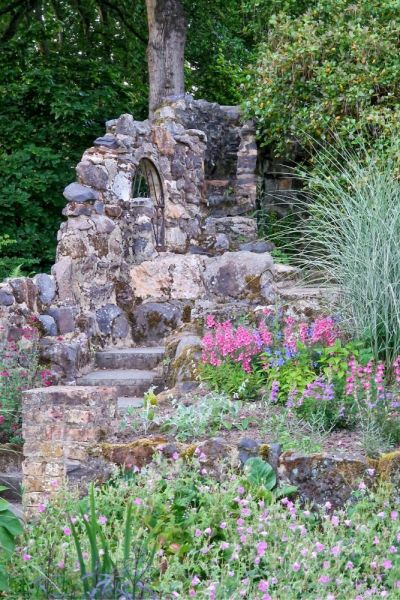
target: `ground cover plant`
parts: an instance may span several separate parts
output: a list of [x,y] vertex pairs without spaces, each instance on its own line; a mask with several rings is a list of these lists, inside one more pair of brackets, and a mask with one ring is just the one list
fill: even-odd
[[290,316],[282,317],[266,309],[261,316],[255,317],[254,322],[235,324],[229,320],[219,324],[212,315],[207,318],[209,330],[202,339],[203,348],[202,363],[199,369],[200,377],[214,389],[243,398],[253,398],[261,395],[269,404],[282,404],[313,425],[325,431],[337,428],[354,428],[357,424],[365,425],[366,431],[365,443],[369,445],[374,437],[378,447],[381,442],[385,448],[400,441],[399,391],[400,377],[400,360],[397,356],[388,367],[383,361],[375,360],[371,347],[358,340],[351,340],[346,332],[342,330],[337,319],[331,316],[315,319],[312,323],[298,322]]
[[353,500],[348,506],[335,510],[328,504],[317,512],[287,497],[279,499],[269,490],[273,484],[266,466],[266,478],[256,476],[251,465],[242,474],[227,469],[219,480],[210,477],[209,468],[199,450],[190,462],[177,458],[169,463],[162,459],[138,472],[132,472],[94,490],[80,501],[70,493],[62,492],[58,499],[40,506],[37,519],[31,522],[18,542],[18,553],[8,565],[10,580],[9,598],[121,598],[165,598],[234,599],[247,598],[269,600],[311,598],[358,600],[376,597],[397,598],[400,584],[400,526],[398,502],[388,488],[377,488],[374,493],[367,491],[362,480]]

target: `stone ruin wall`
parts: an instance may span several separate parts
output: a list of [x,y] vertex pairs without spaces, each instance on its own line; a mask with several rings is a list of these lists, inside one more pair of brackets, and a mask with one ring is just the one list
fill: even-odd
[[[162,106],[155,120],[138,122],[129,114],[108,122],[106,134],[95,140],[93,147],[86,151],[77,167],[77,181],[67,186],[64,192],[67,203],[63,211],[66,218],[59,229],[56,261],[50,275],[40,274],[33,278],[21,277],[0,283],[0,338],[17,336],[17,330],[33,316],[38,316],[43,335],[41,342],[41,357],[50,364],[60,380],[72,382],[78,373],[87,368],[91,360],[90,342],[100,346],[109,344],[132,345],[132,333],[151,297],[140,292],[132,279],[132,269],[144,262],[148,264],[163,257],[162,268],[173,272],[175,261],[167,255],[182,255],[181,276],[186,279],[192,262],[196,262],[195,269],[204,269],[207,258],[233,252],[257,239],[256,222],[246,214],[255,207],[257,152],[253,128],[250,123],[241,124],[238,109],[195,100],[189,96]],[[166,253],[158,256],[153,230],[154,206],[150,198],[132,198],[132,184],[141,158],[149,158],[160,173],[164,188]],[[182,322],[188,298],[172,298],[169,292],[166,320],[170,316],[174,326]],[[195,292],[207,295],[207,282]],[[192,291],[189,295],[189,312],[194,300]],[[161,291],[161,302],[166,301]]]

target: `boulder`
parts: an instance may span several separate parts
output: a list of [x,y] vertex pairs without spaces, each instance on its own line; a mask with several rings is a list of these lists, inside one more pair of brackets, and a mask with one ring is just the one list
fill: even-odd
[[270,297],[272,288],[273,259],[269,253],[260,254],[244,251],[239,252],[227,252],[222,255],[205,259],[205,263],[204,280],[207,291],[213,295],[223,298],[228,298],[256,300],[262,300]]
[[204,294],[204,287],[201,275],[203,257],[196,255],[179,255],[166,253],[161,255],[155,260],[145,261],[132,268],[130,272],[132,286],[135,297],[141,300],[145,300],[150,299],[160,301],[165,301],[171,299],[194,300],[200,297]]
[[88,202],[94,201],[99,199],[99,193],[90,187],[75,182],[68,185],[64,190],[63,194],[68,202],[75,202],[79,203]]
[[94,164],[89,161],[81,161],[77,166],[76,170],[78,176],[83,183],[89,186],[98,190],[106,190],[108,183],[108,175],[107,170],[103,166]]
[[166,302],[148,302],[138,306],[134,311],[132,317],[133,325],[132,330],[134,339],[138,342],[145,341],[158,341],[177,328],[181,320],[182,314],[181,308],[177,305]]
[[351,458],[330,456],[325,454],[319,454],[305,455],[288,451],[280,456],[278,471],[278,475],[281,482],[296,485],[301,500],[309,501],[318,505],[322,505],[329,501],[333,508],[340,507],[348,500],[361,481],[367,485],[371,485],[374,477],[371,473],[370,465],[366,462]]

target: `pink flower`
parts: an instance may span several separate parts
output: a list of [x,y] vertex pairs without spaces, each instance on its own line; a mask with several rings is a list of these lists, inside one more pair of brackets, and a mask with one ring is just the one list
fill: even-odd
[[194,587],[198,585],[201,581],[196,575],[192,578],[191,585]]
[[336,557],[340,555],[341,550],[339,546],[334,546],[331,550],[332,555]]
[[398,519],[398,512],[394,510],[395,511],[391,511],[390,515],[391,519],[395,521],[396,520]]
[[269,588],[269,582],[265,580],[261,580],[258,585],[258,590],[262,592],[267,592]]
[[268,546],[268,545],[266,542],[262,541],[257,544],[257,555],[260,557],[264,556],[266,550]]
[[331,578],[327,575],[321,575],[319,579],[319,582],[323,584],[328,584],[331,580]]
[[194,534],[196,538],[197,537],[200,537],[202,534],[201,530],[197,529],[196,529]]
[[64,569],[65,565],[64,560],[63,562],[62,560],[57,563],[58,568],[63,569]]
[[221,522],[220,524],[220,528],[223,529],[225,529],[227,526],[226,522]]
[[138,497],[136,498],[135,498],[133,502],[135,505],[140,506],[142,503],[142,499]]
[[382,565],[385,570],[389,570],[392,569],[393,565],[392,561],[388,559],[385,559],[382,563]]
[[24,555],[23,553],[22,559],[23,557],[23,561],[27,562],[28,561],[31,559],[31,555],[25,553]]
[[324,544],[323,544],[319,542],[318,542],[315,544],[316,550],[318,553],[323,552],[325,548]]
[[107,518],[104,516],[100,516],[98,520],[98,523],[101,525],[105,525],[107,522]]
[[45,512],[46,508],[45,504],[41,503],[40,503],[37,508],[37,510],[40,514],[41,513]]
[[294,564],[293,562],[292,569],[293,571],[298,572],[301,568],[301,564],[297,562],[295,562]]
[[179,454],[178,452],[174,452],[172,456],[172,458],[175,462],[176,461],[179,459]]
[[334,527],[337,527],[339,525],[340,521],[339,517],[338,517],[335,515],[333,515],[331,519],[331,522]]
[[195,589],[191,588],[189,591],[189,596],[192,597],[196,596],[196,592]]
[[351,561],[348,561],[346,564],[346,568],[349,570],[353,569],[354,565]]
[[228,543],[224,541],[225,542],[221,542],[220,547],[221,550],[225,550],[229,548],[229,543]]
[[70,528],[68,527],[64,527],[63,530],[64,535],[66,536],[70,536],[71,534],[72,533]]

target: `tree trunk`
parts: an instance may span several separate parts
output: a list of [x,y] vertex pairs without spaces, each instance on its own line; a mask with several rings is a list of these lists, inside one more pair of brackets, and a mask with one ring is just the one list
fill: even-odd
[[148,59],[149,81],[149,118],[153,118],[154,112],[166,97],[184,95],[184,52],[186,37],[186,20],[181,0],[146,0],[149,35],[147,54]]

